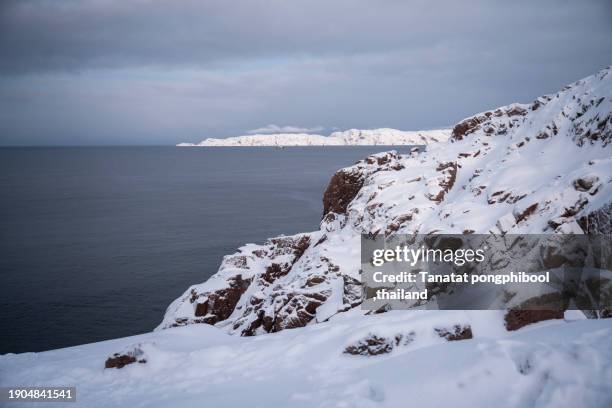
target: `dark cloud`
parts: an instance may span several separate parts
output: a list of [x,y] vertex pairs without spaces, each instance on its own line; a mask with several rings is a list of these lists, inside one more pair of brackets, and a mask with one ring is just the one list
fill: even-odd
[[153,1],[3,1],[0,6],[0,144],[165,143],[236,134],[271,123],[291,124],[296,127],[392,127],[412,129],[449,125],[467,115],[502,104],[530,100],[612,63],[612,8],[609,1],[383,1]]

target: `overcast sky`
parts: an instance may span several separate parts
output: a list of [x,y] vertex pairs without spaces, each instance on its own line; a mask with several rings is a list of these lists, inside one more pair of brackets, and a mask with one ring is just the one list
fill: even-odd
[[266,131],[300,130],[326,134],[336,129],[389,127],[412,130],[449,126],[468,115],[511,102],[527,102],[612,64],[612,1],[597,1],[491,1],[310,0],[220,1],[18,1],[0,0],[0,145],[166,144]]

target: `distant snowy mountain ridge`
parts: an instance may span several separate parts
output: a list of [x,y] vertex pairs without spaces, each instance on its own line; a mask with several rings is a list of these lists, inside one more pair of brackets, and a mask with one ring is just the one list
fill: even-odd
[[428,130],[418,131],[404,131],[387,128],[365,130],[353,129],[339,132],[335,132],[328,136],[300,133],[264,134],[249,135],[225,138],[208,138],[198,143],[179,143],[178,147],[207,146],[331,146],[356,145],[419,145],[446,141],[450,137],[451,129]]

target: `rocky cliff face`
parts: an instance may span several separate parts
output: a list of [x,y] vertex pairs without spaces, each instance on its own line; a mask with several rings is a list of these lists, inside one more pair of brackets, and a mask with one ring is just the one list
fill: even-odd
[[[324,210],[319,231],[271,239],[260,245],[249,244],[238,249],[237,253],[224,258],[219,271],[206,282],[190,288],[169,306],[160,328],[197,323],[207,323],[244,336],[284,330],[324,321],[337,314],[353,308],[361,303],[359,240],[360,233],[386,234],[395,233],[609,233],[612,206],[612,68],[607,68],[597,74],[571,84],[556,94],[541,97],[530,104],[513,104],[467,118],[456,125],[449,141],[429,144],[427,151],[401,155],[393,151],[374,155],[336,173],[332,178],[323,198]],[[518,328],[529,316],[511,316],[512,328]],[[378,348],[382,343],[375,339],[349,349],[360,350],[371,343]]]

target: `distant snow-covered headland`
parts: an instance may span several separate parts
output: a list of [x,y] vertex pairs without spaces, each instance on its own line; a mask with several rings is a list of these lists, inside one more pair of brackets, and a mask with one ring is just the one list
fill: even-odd
[[257,134],[224,138],[208,138],[198,143],[179,143],[178,147],[189,147],[196,146],[200,147],[213,146],[336,146],[359,145],[419,145],[446,141],[450,137],[451,129],[426,130],[418,131],[404,131],[387,128],[365,130],[355,129],[332,133],[328,136],[315,134],[297,133]]

